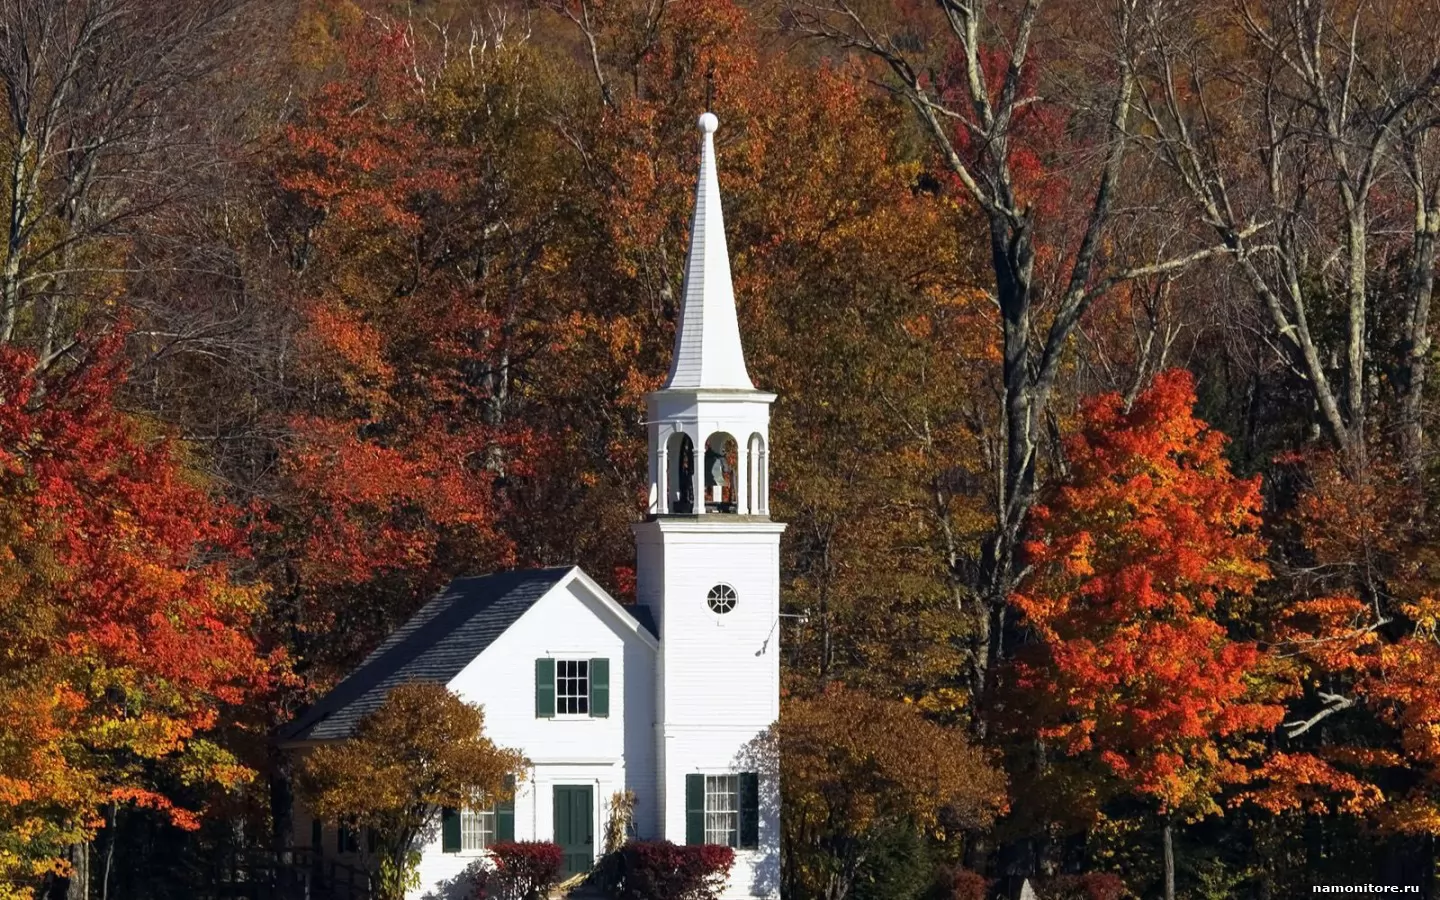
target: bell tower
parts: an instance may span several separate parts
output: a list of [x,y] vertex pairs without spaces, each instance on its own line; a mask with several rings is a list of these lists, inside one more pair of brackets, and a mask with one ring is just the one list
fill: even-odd
[[719,120],[709,112],[700,117],[701,159],[684,281],[683,303],[670,370],[663,387],[647,396],[649,452],[649,508],[646,520],[636,524],[638,601],[651,608],[660,630],[656,708],[658,835],[677,843],[730,843],[738,856],[725,897],[778,896],[779,809],[777,773],[762,771],[757,739],[776,721],[779,709],[779,540],[785,526],[769,519],[769,409],[777,395],[756,389],[748,374],[742,350],[721,209],[714,140]]

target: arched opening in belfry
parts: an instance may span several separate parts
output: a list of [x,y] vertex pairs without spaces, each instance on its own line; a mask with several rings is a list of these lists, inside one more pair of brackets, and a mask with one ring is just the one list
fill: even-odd
[[747,475],[747,488],[746,505],[750,515],[768,515],[768,464],[764,437],[758,432],[751,435],[747,443],[746,463]]
[[716,432],[707,438],[705,444],[703,482],[706,512],[723,513],[735,513],[739,505],[737,487],[737,458],[738,444],[732,436],[724,432]]
[[666,471],[665,488],[666,503],[661,512],[680,514],[690,514],[695,512],[695,459],[694,444],[690,437],[682,432],[675,432],[669,438],[666,445],[664,466]]

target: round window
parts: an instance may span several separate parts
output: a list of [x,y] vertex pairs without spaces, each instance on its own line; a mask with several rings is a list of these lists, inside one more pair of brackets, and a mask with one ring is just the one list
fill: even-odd
[[726,584],[719,584],[711,588],[707,596],[707,603],[712,612],[719,614],[727,613],[734,609],[737,599],[737,595],[734,589]]

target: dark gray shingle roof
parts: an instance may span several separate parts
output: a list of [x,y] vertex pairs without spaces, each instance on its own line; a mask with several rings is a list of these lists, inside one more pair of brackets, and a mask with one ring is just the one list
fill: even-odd
[[[390,690],[399,684],[414,681],[448,682],[575,568],[570,566],[455,579],[385,640],[351,675],[277,733],[283,741],[327,740],[348,737],[361,717],[379,707]],[[641,623],[654,633],[653,623],[637,616]],[[627,606],[627,612],[640,613],[637,608]]]

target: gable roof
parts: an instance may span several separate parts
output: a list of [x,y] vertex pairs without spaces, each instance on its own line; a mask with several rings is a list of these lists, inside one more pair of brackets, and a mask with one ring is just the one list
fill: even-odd
[[[349,737],[360,718],[379,707],[393,687],[413,680],[447,683],[545,595],[578,569],[570,566],[456,578],[391,635],[336,687],[276,733],[286,743]],[[620,607],[654,635],[655,630],[647,608]]]

